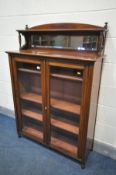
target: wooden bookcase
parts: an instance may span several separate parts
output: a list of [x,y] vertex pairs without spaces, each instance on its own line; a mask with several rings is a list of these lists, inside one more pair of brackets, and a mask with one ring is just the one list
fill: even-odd
[[[107,24],[103,27],[86,24],[72,23],[56,23],[54,24],[49,24],[37,26],[30,28],[27,25],[25,30],[18,30],[19,36],[19,45],[20,47],[18,51],[13,51],[7,52],[9,56],[10,69],[11,73],[12,85],[15,110],[16,117],[17,131],[19,136],[25,136],[36,141],[41,143],[46,146],[64,154],[79,161],[84,168],[87,152],[93,148],[94,131],[99,90],[103,56],[107,29]],[[22,36],[26,40],[22,45]]]

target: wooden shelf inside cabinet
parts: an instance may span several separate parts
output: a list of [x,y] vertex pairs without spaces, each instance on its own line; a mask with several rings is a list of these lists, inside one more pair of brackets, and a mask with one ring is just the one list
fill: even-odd
[[70,102],[57,99],[53,99],[52,97],[51,102],[51,107],[61,110],[69,112],[74,113],[79,115],[80,113],[80,105],[76,104]]
[[24,135],[33,139],[38,140],[36,141],[41,140],[43,139],[43,133],[40,131],[36,129],[30,127],[24,126],[23,130],[22,128],[23,135]]
[[[57,99],[51,98],[51,106],[60,110],[65,110],[63,111],[71,112],[76,114],[80,114],[80,105],[65,101],[64,101]],[[23,92],[25,93],[21,93],[20,97],[21,99],[29,101],[34,102],[41,104],[42,104],[42,96],[32,93]]]
[[37,103],[42,104],[42,96],[39,95],[34,93],[32,93],[24,92],[20,94],[20,98],[24,100],[25,100]]
[[58,138],[52,137],[51,138],[51,146],[50,144],[51,147],[63,152],[64,152],[74,157],[78,156],[77,155],[78,150],[77,146],[71,144],[66,142],[65,141]]
[[24,68],[18,68],[18,71],[22,72],[31,73],[37,74],[41,74],[41,72],[37,70],[33,70]]
[[38,121],[42,122],[42,114],[40,114],[36,112],[31,111],[26,109],[22,109],[22,115],[23,115],[32,119],[34,119]]
[[84,80],[80,77],[72,76],[67,75],[57,74],[53,73],[52,75],[51,73],[51,77],[63,79],[67,80],[76,81],[82,82]]
[[51,125],[59,128],[74,134],[79,134],[79,127],[77,126],[72,125],[68,123],[58,120],[52,118],[51,121]]

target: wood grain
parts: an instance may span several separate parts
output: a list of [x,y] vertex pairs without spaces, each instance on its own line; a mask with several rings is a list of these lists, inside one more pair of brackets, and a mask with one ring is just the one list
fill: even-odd
[[74,134],[79,134],[79,127],[77,126],[75,126],[71,124],[58,120],[52,118],[51,121],[51,125],[52,125],[61,129],[65,130]]
[[77,146],[71,145],[73,144],[68,143],[63,140],[57,139],[59,138],[51,137],[51,142],[50,146],[56,149],[61,151],[62,150],[72,156],[75,156],[76,158],[77,154]]
[[20,96],[21,99],[33,102],[37,103],[42,104],[42,96],[38,95],[39,94],[25,92],[23,93],[21,93]]
[[36,121],[41,121],[41,123],[43,119],[42,118],[42,114],[37,113],[39,112],[34,112],[30,110],[24,109],[22,109],[22,115],[26,116],[33,119],[38,120]]
[[31,137],[37,140],[38,140],[38,141],[43,139],[43,133],[40,131],[30,127],[26,127],[26,125],[22,130],[23,134],[29,137]]
[[24,68],[18,68],[18,71],[23,72],[32,73],[37,74],[41,74],[41,72],[37,70],[33,70]]
[[52,73],[51,75],[50,73],[51,77],[64,79],[70,81],[68,80],[74,81],[78,81],[82,82],[84,80],[82,78],[74,76],[65,75]]
[[[80,114],[80,105],[65,101],[57,99],[51,98],[51,106],[60,110],[62,110],[70,112],[77,114]],[[32,93],[30,93],[24,92],[26,93],[22,93],[20,96],[21,99],[26,100],[33,102],[35,102],[41,104],[42,104],[42,96]]]
[[80,105],[65,101],[57,99],[55,99],[51,98],[51,107],[61,110],[67,111],[70,112],[77,114],[80,114]]
[[[104,29],[104,27],[93,25],[81,23],[47,23],[49,24],[44,24],[36,26],[34,26],[30,28],[27,28],[27,26],[25,31],[28,31],[26,32],[33,31],[44,31],[42,32],[47,31],[52,31],[50,32],[57,31],[103,31]],[[23,31],[25,30],[17,30],[19,31]]]

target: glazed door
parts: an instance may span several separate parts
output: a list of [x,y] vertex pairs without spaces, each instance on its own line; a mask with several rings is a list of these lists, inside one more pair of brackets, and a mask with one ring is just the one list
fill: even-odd
[[48,84],[48,89],[49,93],[48,100],[48,112],[50,129],[49,130],[49,146],[53,148],[71,156],[75,158],[77,158],[78,152],[78,139],[80,128],[80,113],[81,99],[82,93],[83,75],[83,71],[84,67],[83,66],[79,66],[60,63],[56,63],[48,62],[47,69],[48,67],[48,73],[47,73],[49,76],[47,84]]
[[42,81],[44,74],[44,66],[43,62],[35,60],[35,61],[30,59],[20,58],[16,58],[15,57],[13,67],[14,65],[14,72],[16,76],[15,82],[16,80],[15,89],[17,92],[17,96],[16,98],[18,106],[17,113],[18,119],[17,124],[18,122],[18,128],[21,133],[21,134],[26,135],[26,136],[41,142],[45,141],[44,140],[44,103],[43,90],[44,82]]

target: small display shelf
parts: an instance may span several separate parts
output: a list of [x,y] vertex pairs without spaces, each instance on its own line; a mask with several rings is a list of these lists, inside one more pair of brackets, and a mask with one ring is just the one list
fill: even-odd
[[78,81],[82,82],[84,80],[82,78],[74,76],[71,76],[58,74],[53,73],[55,74],[51,74],[51,77],[65,79],[63,80],[68,80],[68,81],[70,80],[74,81]]
[[39,140],[41,143],[43,139],[43,133],[40,131],[36,129],[34,129],[31,127],[26,127],[26,126],[22,129],[23,135],[24,135],[28,137],[36,140],[37,142]]
[[32,119],[34,119],[38,121],[42,122],[42,114],[40,114],[36,112],[31,111],[26,109],[22,109],[22,115],[23,115]]
[[57,127],[68,132],[70,132],[74,134],[79,134],[79,128],[68,123],[58,120],[52,118],[51,121],[51,125],[55,127]]
[[33,70],[24,68],[19,68],[18,71],[30,73],[40,74],[41,73],[37,70]]
[[80,114],[80,105],[65,101],[57,99],[55,99],[51,98],[51,107],[61,110],[70,112],[78,114]]
[[21,99],[33,102],[37,103],[42,104],[42,96],[34,93],[23,92],[25,93],[21,93],[20,97]]
[[61,151],[67,154],[72,156],[70,157],[75,157],[76,159],[77,153],[78,150],[76,145],[73,145],[67,142],[63,139],[62,140],[58,138],[52,137],[51,140],[51,147],[56,149],[60,151],[63,150]]
[[[79,161],[84,168],[87,152],[93,148],[94,132],[96,118],[96,114],[102,66],[104,55],[104,49],[107,30],[107,22],[104,27],[87,24],[77,23],[55,23],[53,24],[46,24],[29,28],[27,25],[25,30],[17,30],[19,35],[19,51],[8,51],[12,83],[13,95],[15,109],[17,130],[18,136],[25,136],[44,145],[49,148],[51,148],[74,159]],[[22,43],[22,35],[24,39]]]

